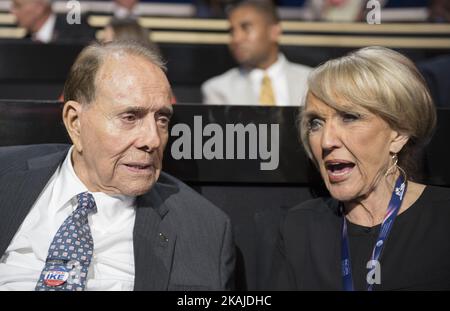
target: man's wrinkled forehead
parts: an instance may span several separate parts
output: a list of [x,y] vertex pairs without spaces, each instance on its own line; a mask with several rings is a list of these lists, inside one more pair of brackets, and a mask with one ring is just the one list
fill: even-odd
[[99,69],[95,78],[96,89],[97,93],[102,93],[106,92],[111,94],[120,98],[132,98],[133,96],[150,97],[158,97],[162,100],[170,100],[170,86],[166,76],[162,69],[144,57],[132,55],[122,52],[116,52],[105,57]]
[[128,74],[148,74],[148,78],[151,80],[157,79],[161,79],[162,82],[167,79],[162,69],[157,65],[143,55],[136,55],[126,51],[119,50],[117,51],[108,51],[102,58],[101,64],[97,73],[97,78],[103,78],[102,74],[112,74],[119,77]]

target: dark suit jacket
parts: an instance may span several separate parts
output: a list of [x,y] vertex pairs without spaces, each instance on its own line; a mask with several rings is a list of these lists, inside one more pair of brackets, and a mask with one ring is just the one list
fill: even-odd
[[430,90],[430,92],[436,106],[439,107],[445,107],[450,108],[450,54],[445,56],[441,56],[430,60],[424,61],[418,64],[418,67],[425,79]]
[[[83,43],[87,44],[96,39],[95,34],[95,29],[89,26],[86,15],[81,15],[81,24],[68,24],[66,18],[66,14],[56,14],[56,19],[51,42],[72,43]],[[25,37],[26,40],[31,40],[32,36],[29,32]]]
[[[235,257],[230,221],[223,212],[184,184],[170,175],[162,173],[158,181],[148,193],[137,198],[137,206],[134,230],[135,290],[215,290],[232,289],[234,280],[233,276]],[[0,255],[4,253],[36,200],[50,178],[64,159],[68,151],[69,145],[32,145],[26,146],[0,147]]]

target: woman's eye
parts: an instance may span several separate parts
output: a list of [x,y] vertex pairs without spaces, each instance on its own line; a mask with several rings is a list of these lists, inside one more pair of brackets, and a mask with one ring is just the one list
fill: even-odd
[[314,118],[310,120],[309,119],[308,125],[308,129],[311,133],[311,131],[315,131],[319,129],[321,125],[321,121],[319,119],[315,118]]
[[343,113],[342,116],[342,120],[345,122],[350,122],[358,120],[361,117],[357,114],[349,113]]

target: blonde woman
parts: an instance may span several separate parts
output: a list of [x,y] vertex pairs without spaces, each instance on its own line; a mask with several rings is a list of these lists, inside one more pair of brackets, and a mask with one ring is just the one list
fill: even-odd
[[331,198],[319,198],[304,203],[290,210],[282,224],[278,250],[274,260],[273,285],[277,289],[308,290],[353,290],[450,289],[450,200],[450,189],[419,184],[414,177],[414,154],[428,142],[436,124],[436,112],[424,81],[411,61],[397,52],[382,47],[369,47],[354,52],[344,57],[326,62],[311,73],[308,83],[309,90],[301,117],[301,135],[304,148],[320,172]]

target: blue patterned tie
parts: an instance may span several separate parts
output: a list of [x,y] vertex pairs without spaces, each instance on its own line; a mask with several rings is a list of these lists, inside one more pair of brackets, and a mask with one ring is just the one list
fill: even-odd
[[87,275],[93,252],[93,241],[90,228],[88,222],[88,214],[96,211],[96,203],[91,193],[84,192],[77,195],[78,206],[74,212],[67,218],[58,230],[50,246],[45,266],[37,283],[35,290],[40,291],[81,291],[85,289]]

